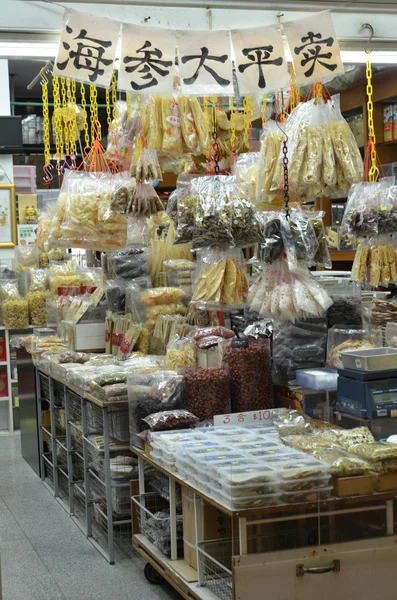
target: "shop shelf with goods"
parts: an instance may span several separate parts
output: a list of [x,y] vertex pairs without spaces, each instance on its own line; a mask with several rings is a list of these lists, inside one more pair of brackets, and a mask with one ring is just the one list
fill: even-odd
[[[232,600],[235,596],[245,600],[252,597],[259,597],[265,583],[276,598],[281,598],[279,590],[291,585],[306,573],[348,572],[355,581],[361,578],[359,565],[376,549],[380,552],[383,561],[390,563],[394,540],[393,501],[397,492],[346,498],[335,498],[294,504],[240,509],[227,508],[214,499],[212,493],[204,493],[174,472],[169,471],[152,459],[148,448],[146,453],[135,449],[139,459],[139,483],[131,481],[131,493],[133,497],[133,545],[146,561],[145,575],[149,582],[158,583],[161,578],[166,579],[184,598]],[[178,483],[182,487],[184,558],[180,559],[177,554],[178,532],[178,514],[176,503],[170,502],[170,518],[171,558],[159,547],[153,512],[159,508],[155,503],[156,495],[146,490],[150,481],[145,466],[149,465],[169,478],[171,488]],[[306,578],[302,579],[306,597],[314,597],[320,578]],[[335,580],[336,590],[346,585],[345,575]],[[371,598],[358,582],[363,598]],[[387,571],[381,562],[379,566],[384,576]],[[388,577],[388,591],[393,581]]]
[[11,433],[13,433],[15,428],[14,419],[15,414],[18,410],[18,406],[14,405],[13,398],[13,386],[16,382],[12,376],[11,359],[10,336],[10,331],[0,326],[0,431],[7,430]]
[[39,437],[42,481],[92,543],[110,563],[114,563],[116,557],[127,557],[131,549],[131,507],[129,479],[137,476],[132,467],[125,468],[125,463],[131,464],[131,453],[129,449],[128,411],[126,402],[110,406],[90,395],[89,399],[85,397],[85,392],[41,370],[36,370],[38,412],[39,416]]

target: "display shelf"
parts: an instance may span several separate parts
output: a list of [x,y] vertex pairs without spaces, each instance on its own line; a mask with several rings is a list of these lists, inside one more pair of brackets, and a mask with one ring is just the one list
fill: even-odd
[[348,250],[344,251],[343,250],[339,251],[331,251],[330,254],[331,261],[333,261],[338,262],[336,261],[345,262],[354,261],[355,255],[355,251],[353,250]]
[[[126,492],[123,506],[115,490],[120,484],[111,480],[110,463],[111,454],[117,451],[129,452],[129,447],[125,442],[122,446],[110,447],[110,437],[128,431],[128,403],[107,404],[99,401],[93,397],[86,398],[84,392],[62,380],[51,376],[47,371],[36,369],[36,379],[39,422],[39,439],[42,467],[42,478],[46,486],[92,543],[112,565],[115,561],[115,557],[125,557],[131,549],[131,525],[129,481],[125,482]],[[47,476],[43,434],[51,448],[52,463],[51,479]],[[102,480],[90,469],[90,463],[94,452],[99,453]],[[96,435],[103,436],[104,446],[102,452],[92,443],[89,437],[95,431]],[[121,515],[111,509],[113,501],[126,512]],[[42,409],[49,406],[50,424],[41,422],[47,411]]]

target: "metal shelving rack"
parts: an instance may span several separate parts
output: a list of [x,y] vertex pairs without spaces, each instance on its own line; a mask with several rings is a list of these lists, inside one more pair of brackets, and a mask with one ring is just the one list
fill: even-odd
[[87,398],[82,394],[44,372],[36,368],[36,394],[38,406],[40,456],[42,481],[92,543],[110,563],[114,564],[117,550],[123,557],[131,551],[131,538],[132,534],[129,480],[113,480],[111,474],[111,457],[121,453],[131,456],[128,440],[128,408],[126,403],[109,406],[91,396]]
[[11,363],[10,340],[9,330],[2,326],[0,328],[0,333],[5,339],[6,360],[1,362],[0,363],[0,368],[6,368],[7,376],[7,396],[0,396],[0,402],[8,402],[8,429],[9,433],[14,433],[14,413],[12,385],[18,381],[13,379],[12,378]]

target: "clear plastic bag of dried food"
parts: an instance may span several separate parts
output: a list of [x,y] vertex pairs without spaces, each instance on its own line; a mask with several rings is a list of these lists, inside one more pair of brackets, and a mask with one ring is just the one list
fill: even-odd
[[379,220],[381,209],[381,194],[387,190],[394,182],[394,178],[386,178],[384,180],[372,183],[368,182],[362,182],[354,185],[350,188],[341,227],[342,234],[352,234],[358,237],[362,237],[379,233]]
[[176,194],[177,192],[177,226],[176,237],[174,243],[175,245],[187,243],[192,241],[195,224],[195,211],[198,200],[196,196],[196,181],[200,178],[196,175],[182,174],[178,176]]
[[[397,232],[397,185],[391,185],[388,187],[382,188],[380,192],[380,208],[378,216],[378,234],[392,234]],[[392,178],[388,178],[389,181]]]
[[218,414],[223,414],[228,412],[230,408],[230,387],[228,373],[223,369],[216,369],[195,367],[184,371],[184,393],[183,397],[184,407],[195,415],[202,421],[209,419]]
[[371,471],[371,464],[367,461],[360,458],[349,452],[336,448],[321,448],[313,450],[313,456],[320,460],[329,464],[331,475],[338,477],[348,477],[367,474]]
[[284,250],[284,244],[281,232],[280,213],[273,211],[257,212],[257,218],[260,224],[262,232],[262,241],[258,244],[255,259],[255,260],[270,264],[280,258]]
[[332,262],[330,256],[323,219],[325,215],[324,211],[313,212],[309,211],[305,211],[305,215],[313,228],[317,241],[317,250],[313,258],[313,263],[328,269],[332,269]]
[[137,117],[130,117],[126,101],[118,101],[116,104],[116,113],[109,127],[107,151],[108,156],[117,159],[126,159],[131,155],[134,137],[135,137]]
[[284,408],[272,409],[272,420],[278,431],[280,437],[291,435],[300,435],[310,433],[312,429],[311,425],[305,421],[304,416],[296,410],[292,410]]
[[137,435],[149,427],[142,419],[154,413],[166,410],[172,410],[181,408],[183,388],[183,376],[174,371],[157,371],[150,373],[128,373],[127,380],[129,411],[130,440],[132,445],[142,447],[144,441]]
[[186,337],[180,338],[176,336],[167,343],[165,362],[165,367],[171,370],[175,370],[183,368],[190,368],[196,366],[196,346],[193,340]]
[[303,263],[309,266],[314,265],[314,258],[318,250],[318,243],[315,231],[312,224],[304,213],[300,211],[292,211],[288,219],[284,214],[280,214],[281,231],[289,270],[293,271],[298,267],[298,263]]
[[397,445],[389,442],[365,442],[354,444],[348,450],[361,458],[375,462],[380,462],[386,460],[397,460]]
[[116,313],[120,314],[124,314],[125,310],[126,296],[126,281],[123,279],[118,279],[116,280],[111,280],[107,282],[106,293],[106,299],[109,310]]
[[233,166],[233,174],[236,178],[236,183],[243,197],[247,200],[255,205],[257,193],[256,186],[257,188],[257,181],[260,175],[259,170],[259,164],[260,152],[250,152],[246,153],[240,154]]
[[107,254],[107,269],[109,274],[113,277],[121,277],[127,279],[134,279],[145,275],[149,275],[149,256],[147,250],[143,248],[134,247]]
[[334,151],[336,165],[339,165],[343,174],[343,178],[350,185],[357,183],[364,177],[364,167],[363,160],[353,133],[347,122],[342,115],[340,108],[340,96],[335,94],[327,104],[330,115],[330,129],[332,144]]
[[151,183],[140,182],[136,184],[136,191],[135,196],[128,208],[128,211],[134,215],[139,216],[148,216],[156,214],[164,210],[164,207],[156,191]]
[[223,357],[224,365],[229,374],[231,386],[231,390],[232,412],[242,412],[273,408],[273,397],[272,374],[270,350],[270,340],[265,340],[260,344],[249,338],[249,342],[247,347],[235,347],[233,338],[230,344],[228,341],[224,346]]
[[370,349],[382,346],[382,331],[375,331],[371,332],[366,329],[353,329],[337,327],[333,327],[328,331],[327,352],[327,364],[332,368],[343,368],[342,356],[342,352],[353,352],[357,350],[361,350]]
[[166,211],[169,216],[173,221],[176,226],[178,223],[178,190],[176,189],[172,192],[171,192],[168,198],[166,209]]
[[253,205],[243,197],[242,192],[237,186],[236,181],[231,181],[227,186],[229,194],[229,204],[232,217],[232,233],[234,245],[241,248],[247,247],[261,242],[263,238],[261,224]]
[[149,427],[153,431],[163,431],[188,428],[198,423],[199,419],[190,412],[184,409],[177,409],[175,410],[170,410],[158,412],[147,416],[143,420]]
[[163,177],[158,158],[157,151],[148,147],[144,147],[141,152],[139,156],[138,162],[136,168],[136,181],[162,181]]
[[307,319],[303,321],[298,320],[294,323],[288,321],[278,322],[274,322],[273,345],[273,371],[275,381],[285,384],[295,380],[296,369],[324,367],[326,359],[327,333],[327,325],[324,319],[316,318],[318,319]]
[[114,185],[112,190],[112,194],[110,202],[110,206],[112,210],[123,212],[127,212],[128,208],[134,201],[136,193],[136,182],[135,178],[129,177],[126,172],[123,172],[114,176]]
[[[281,145],[283,138],[283,132],[274,120],[270,120],[264,126],[261,136],[261,150],[259,156],[257,171],[256,194],[257,202],[268,195],[271,191],[276,191],[281,184],[282,172],[279,168],[281,161]],[[275,175],[276,169],[280,176],[277,184]]]
[[234,337],[235,333],[231,330],[222,326],[213,326],[209,327],[201,327],[196,329],[192,332],[192,336],[195,341],[198,342],[203,339],[209,337],[217,336],[223,339],[229,339]]
[[230,199],[231,187],[234,181],[233,176],[216,175],[193,180],[192,183],[192,189],[193,195],[196,199],[195,204],[194,224],[192,245],[193,249],[197,249],[214,246],[234,246],[232,227],[232,212],[230,204]]
[[198,252],[197,268],[192,302],[203,308],[213,308],[219,310],[228,310],[243,307],[247,298],[248,292],[248,281],[244,258],[241,249],[234,248],[230,248],[226,251],[215,248],[207,248]]
[[27,269],[33,269],[38,268],[39,264],[39,256],[40,252],[38,247],[34,245],[28,245],[24,246],[17,246],[15,249],[15,258],[16,272],[19,273]]

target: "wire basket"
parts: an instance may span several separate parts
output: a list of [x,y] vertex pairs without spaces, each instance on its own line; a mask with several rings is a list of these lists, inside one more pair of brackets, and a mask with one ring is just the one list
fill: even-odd
[[[111,491],[112,503],[112,511],[114,518],[123,517],[130,517],[131,511],[130,490],[130,486],[129,482],[117,484],[112,483]],[[103,506],[105,514],[107,511],[106,488],[104,483],[100,480],[94,474],[90,472],[90,498],[92,502]]]
[[[113,518],[113,544],[124,551],[130,550],[132,545],[132,525],[130,520],[120,518],[119,520]],[[95,532],[99,538],[98,541],[103,543],[107,543],[109,532],[109,524],[107,516],[102,504],[97,503],[93,505],[93,523]]]
[[128,410],[122,409],[108,409],[109,436],[113,438],[122,442],[129,442],[130,437],[129,428],[129,415]]
[[82,459],[83,457],[83,430],[81,421],[70,421],[71,445],[71,450],[79,454]]
[[49,453],[45,453],[41,456],[43,457],[44,469],[44,474],[45,480],[53,489],[54,487],[54,468],[52,460],[52,455]]
[[59,498],[66,500],[68,500],[69,496],[69,481],[68,476],[66,471],[61,467],[62,468],[58,468],[58,490]]
[[59,432],[61,436],[65,435],[66,429],[66,414],[64,409],[63,408],[59,408],[54,411],[54,420],[56,427],[57,431],[57,435]]
[[42,373],[38,373],[40,392],[41,399],[48,400],[46,401],[50,402],[50,388],[49,377],[45,375]]
[[68,467],[68,460],[67,448],[58,440],[56,440],[56,447],[57,463],[57,467],[64,469],[67,473]]
[[88,433],[93,434],[95,433],[100,435],[104,433],[103,414],[103,410],[90,402],[88,400],[86,405],[87,411],[87,423]]
[[[171,526],[170,511],[168,502],[155,493],[147,493],[142,495],[131,497],[136,506],[136,513],[141,533],[145,535],[157,548],[167,556],[171,556]],[[183,524],[181,515],[177,515],[177,542],[178,548],[182,548],[183,538]]]
[[76,453],[72,455],[72,471],[71,478],[73,483],[79,483],[84,481],[84,461],[83,457]]
[[57,407],[64,407],[65,405],[65,395],[64,391],[65,389],[63,385],[55,380],[53,380],[54,405]]
[[67,388],[67,394],[69,405],[69,409],[70,421],[77,421],[82,422],[82,398]]
[[80,521],[85,524],[86,520],[86,508],[85,491],[83,485],[75,484],[73,487],[73,509],[74,515]]
[[209,540],[198,544],[198,556],[204,579],[204,585],[222,600],[232,600],[232,573],[231,569],[232,539],[226,539],[224,540]]

